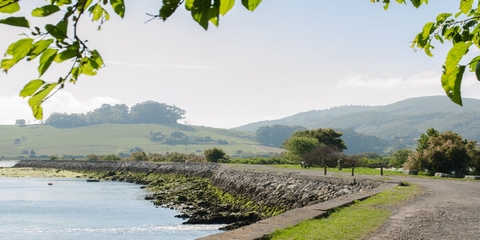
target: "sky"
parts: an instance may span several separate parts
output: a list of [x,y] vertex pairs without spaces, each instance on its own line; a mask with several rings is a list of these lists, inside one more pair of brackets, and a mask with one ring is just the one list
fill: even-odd
[[[191,19],[190,13],[182,7],[167,21],[154,20],[146,23],[150,18],[146,13],[156,14],[161,6],[161,0],[126,0],[126,17],[121,19],[111,11],[111,20],[104,24],[101,31],[97,31],[97,24],[83,21],[79,32],[91,48],[99,51],[106,65],[94,78],[83,75],[75,85],[69,84],[43,104],[45,119],[53,112],[70,113],[85,113],[99,107],[104,103],[133,105],[150,100],[176,106],[186,111],[185,119],[179,122],[200,126],[231,128],[258,121],[279,119],[302,112],[347,105],[385,105],[408,98],[444,94],[440,81],[442,65],[450,45],[435,44],[434,57],[428,57],[423,51],[410,48],[411,42],[426,22],[432,21],[442,12],[458,12],[458,1],[432,1],[426,6],[416,9],[410,5],[392,4],[386,12],[380,4],[374,4],[367,0],[329,1],[307,0],[302,1],[280,0],[264,0],[254,12],[247,11],[238,0],[235,7],[221,19],[218,29],[211,24],[207,32]],[[31,123],[35,122],[26,100],[17,95],[29,80],[38,79],[37,61],[19,63],[6,74],[0,72],[0,124],[14,124],[16,119],[25,119]],[[22,29],[0,24],[0,52],[4,52],[11,43],[21,38]],[[466,73],[462,88],[463,97],[478,98],[480,86],[472,73]],[[42,79],[53,82],[65,74],[66,64],[52,65]],[[42,0],[22,1],[22,14],[28,14],[32,7],[45,4]],[[32,24],[44,25],[46,20],[29,18]],[[479,53],[477,49],[469,54]]]

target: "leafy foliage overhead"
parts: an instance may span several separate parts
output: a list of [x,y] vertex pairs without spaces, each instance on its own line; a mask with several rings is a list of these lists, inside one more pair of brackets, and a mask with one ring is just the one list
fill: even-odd
[[[124,0],[73,0],[49,0],[47,4],[36,8],[30,13],[31,17],[23,16],[10,16],[19,12],[21,0],[0,0],[0,14],[10,15],[5,18],[0,18],[0,24],[3,24],[24,29],[29,29],[30,33],[22,33],[22,38],[11,44],[6,50],[4,59],[0,61],[0,69],[6,72],[22,60],[30,61],[35,59],[39,61],[38,67],[39,79],[35,79],[26,84],[20,95],[29,98],[28,103],[37,119],[43,119],[43,111],[41,104],[58,90],[64,88],[66,82],[76,83],[81,75],[94,76],[104,66],[104,62],[99,52],[95,49],[90,49],[84,39],[78,35],[78,29],[82,19],[87,17],[93,22],[97,22],[99,31],[105,22],[109,20],[112,11],[121,18],[125,16],[127,7]],[[414,38],[412,42],[412,48],[423,49],[428,56],[433,56],[434,43],[440,43],[451,42],[452,46],[446,57],[443,67],[441,83],[448,97],[457,104],[463,105],[461,94],[461,86],[464,73],[467,68],[470,72],[474,72],[480,81],[480,56],[476,56],[465,63],[461,62],[471,48],[480,47],[480,28],[478,22],[480,15],[480,8],[475,8],[477,1],[471,0],[459,0],[459,11],[455,13],[440,13],[433,21],[426,23],[422,29]],[[158,18],[165,21],[183,5],[197,23],[206,30],[210,23],[216,26],[220,24],[220,17],[225,15],[235,5],[235,0],[162,0],[162,5],[157,14],[148,14],[154,19]],[[73,63],[63,76],[59,76],[57,81],[47,82],[41,78],[54,63],[61,63],[68,60]],[[253,11],[259,6],[262,0],[242,0],[241,4],[248,10]],[[428,0],[394,0],[400,4],[411,4],[416,8],[428,4]],[[31,23],[34,18],[47,18],[48,23],[43,26],[35,26]],[[369,0],[374,3],[382,3],[386,11],[392,0]],[[57,19],[61,17],[58,22],[50,19]]]
[[[104,62],[99,52],[95,49],[91,49],[77,31],[82,23],[81,19],[88,18],[93,22],[98,23],[98,30],[101,30],[103,24],[109,20],[112,12],[121,18],[125,17],[127,7],[124,0],[47,0],[48,4],[39,6],[32,10],[29,16],[10,16],[19,12],[23,1],[17,0],[0,0],[0,15],[10,15],[0,19],[0,24],[30,30],[22,34],[22,38],[11,44],[7,49],[4,57],[0,63],[0,68],[6,73],[18,63],[23,60],[30,61],[38,59],[38,79],[31,80],[21,91],[20,96],[29,99],[28,103],[36,119],[43,119],[42,103],[57,91],[63,88],[67,82],[76,83],[81,75],[92,76],[96,75],[98,71],[104,67]],[[210,23],[218,27],[220,21],[220,17],[226,14],[235,4],[235,0],[163,0],[162,5],[157,14],[149,14],[152,18],[166,20],[182,5],[190,12],[193,19],[202,27],[207,30]],[[70,66],[63,76],[59,76],[57,81],[49,82],[40,79],[54,63],[58,64],[70,61]],[[242,6],[251,11],[255,10],[262,0],[242,0]],[[48,23],[43,26],[34,24],[36,18],[46,18],[42,20],[38,20],[39,24]]]

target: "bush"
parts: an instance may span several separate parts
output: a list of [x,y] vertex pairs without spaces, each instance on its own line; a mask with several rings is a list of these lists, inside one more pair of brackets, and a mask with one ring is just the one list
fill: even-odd
[[213,149],[208,149],[204,151],[204,157],[207,162],[229,162],[229,158],[223,150],[219,148],[211,148]]

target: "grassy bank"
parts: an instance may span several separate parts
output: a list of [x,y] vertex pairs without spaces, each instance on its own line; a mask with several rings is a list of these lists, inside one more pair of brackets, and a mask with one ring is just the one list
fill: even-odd
[[337,209],[328,218],[307,220],[289,228],[277,231],[267,238],[272,240],[289,239],[333,239],[331,240],[360,239],[377,230],[388,218],[391,214],[393,208],[403,202],[412,198],[420,193],[420,189],[413,184],[408,186],[399,186],[381,193],[361,202],[357,202],[348,207]]

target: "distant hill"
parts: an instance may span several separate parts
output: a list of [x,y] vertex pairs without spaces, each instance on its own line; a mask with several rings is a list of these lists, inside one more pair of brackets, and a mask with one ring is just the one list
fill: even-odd
[[129,154],[130,149],[138,147],[147,153],[163,153],[167,152],[194,153],[202,156],[204,150],[214,147],[222,148],[229,156],[268,155],[272,153],[281,153],[282,149],[258,145],[254,138],[254,133],[242,131],[183,125],[179,124],[173,125],[149,124],[102,124],[73,128],[57,128],[47,125],[28,125],[23,127],[10,125],[0,125],[0,157],[13,157],[20,156],[29,157],[29,153],[33,150],[36,156],[42,155],[47,156],[56,155],[60,157],[64,154],[72,156],[94,154],[117,154],[122,153]]
[[277,124],[292,126],[296,125],[305,127],[309,129],[320,128],[340,128],[342,129],[353,128],[356,132],[368,135],[372,135],[387,140],[393,140],[403,137],[416,138],[428,128],[433,127],[440,131],[450,130],[460,134],[463,137],[472,140],[480,140],[480,100],[465,98],[463,100],[463,108],[453,103],[445,96],[430,96],[408,99],[383,106],[350,106],[336,107],[324,110],[315,110],[296,114],[292,116],[276,120],[256,122],[235,128],[239,130],[255,132],[259,127]]

